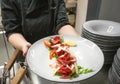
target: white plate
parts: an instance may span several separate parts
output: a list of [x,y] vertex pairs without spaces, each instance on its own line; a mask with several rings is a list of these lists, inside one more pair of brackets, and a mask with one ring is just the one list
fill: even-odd
[[41,77],[51,81],[62,82],[75,82],[86,79],[96,74],[102,67],[104,63],[104,57],[102,52],[100,48],[94,43],[88,40],[81,37],[67,36],[63,36],[65,42],[67,40],[72,40],[76,42],[77,46],[78,47],[71,47],[70,50],[76,57],[77,59],[77,65],[83,66],[83,67],[92,69],[95,71],[87,74],[79,75],[80,76],[71,80],[69,79],[61,79],[57,76],[54,76],[54,71],[48,66],[54,61],[49,59],[49,51],[44,45],[43,41],[47,39],[49,39],[55,36],[51,36],[49,37],[44,38],[40,40],[39,40],[32,45],[28,51],[27,56],[26,58],[29,66],[32,71]]

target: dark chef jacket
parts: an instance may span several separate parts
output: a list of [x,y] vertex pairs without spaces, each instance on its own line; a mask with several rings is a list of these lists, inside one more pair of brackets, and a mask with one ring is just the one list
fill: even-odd
[[[11,34],[16,33],[20,33],[24,36],[26,40],[32,43],[33,43],[38,40],[46,36],[52,35],[57,33],[60,27],[64,26],[64,25],[68,24],[68,18],[66,12],[64,0],[54,0],[55,2],[55,6],[51,7],[50,0],[2,0],[1,4],[2,12],[2,21],[4,28],[6,32],[6,36],[9,37]],[[53,15],[51,12],[51,9],[55,9],[54,16]],[[55,24],[50,22],[54,22],[53,17],[55,17]],[[50,24],[54,24],[54,28],[53,25]]]

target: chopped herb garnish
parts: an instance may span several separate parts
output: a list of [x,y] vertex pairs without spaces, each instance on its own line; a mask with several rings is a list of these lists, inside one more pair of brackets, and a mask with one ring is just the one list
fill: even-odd
[[72,70],[72,75],[70,79],[72,79],[78,77],[78,75],[75,70]]
[[80,66],[77,66],[78,69],[82,69],[84,67]]
[[58,57],[58,55],[53,56],[57,59]]
[[57,76],[62,76],[62,74],[55,73],[54,75]]
[[86,74],[92,72],[94,71],[91,69],[85,68],[80,66],[76,66],[78,67],[78,74]]
[[52,49],[53,48],[47,47],[50,52]]

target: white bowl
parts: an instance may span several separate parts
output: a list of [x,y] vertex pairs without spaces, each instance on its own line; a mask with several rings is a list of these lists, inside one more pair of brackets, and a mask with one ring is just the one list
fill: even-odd
[[83,28],[84,28],[88,31],[94,34],[106,36],[120,36],[120,23],[106,20],[90,20],[92,21],[88,21],[83,24]]

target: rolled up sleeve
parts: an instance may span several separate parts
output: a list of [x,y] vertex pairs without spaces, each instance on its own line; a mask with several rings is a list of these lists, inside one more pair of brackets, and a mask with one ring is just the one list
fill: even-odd
[[59,29],[63,26],[69,24],[68,18],[67,14],[64,0],[59,0],[58,13],[57,14],[56,27],[56,31],[57,33]]
[[17,14],[20,12],[17,12],[18,10],[16,6],[15,6],[13,2],[10,2],[14,0],[2,0],[1,3],[1,8],[2,22],[4,28],[6,32],[6,36],[9,37],[11,34],[16,33],[22,33],[21,24],[20,15]]

